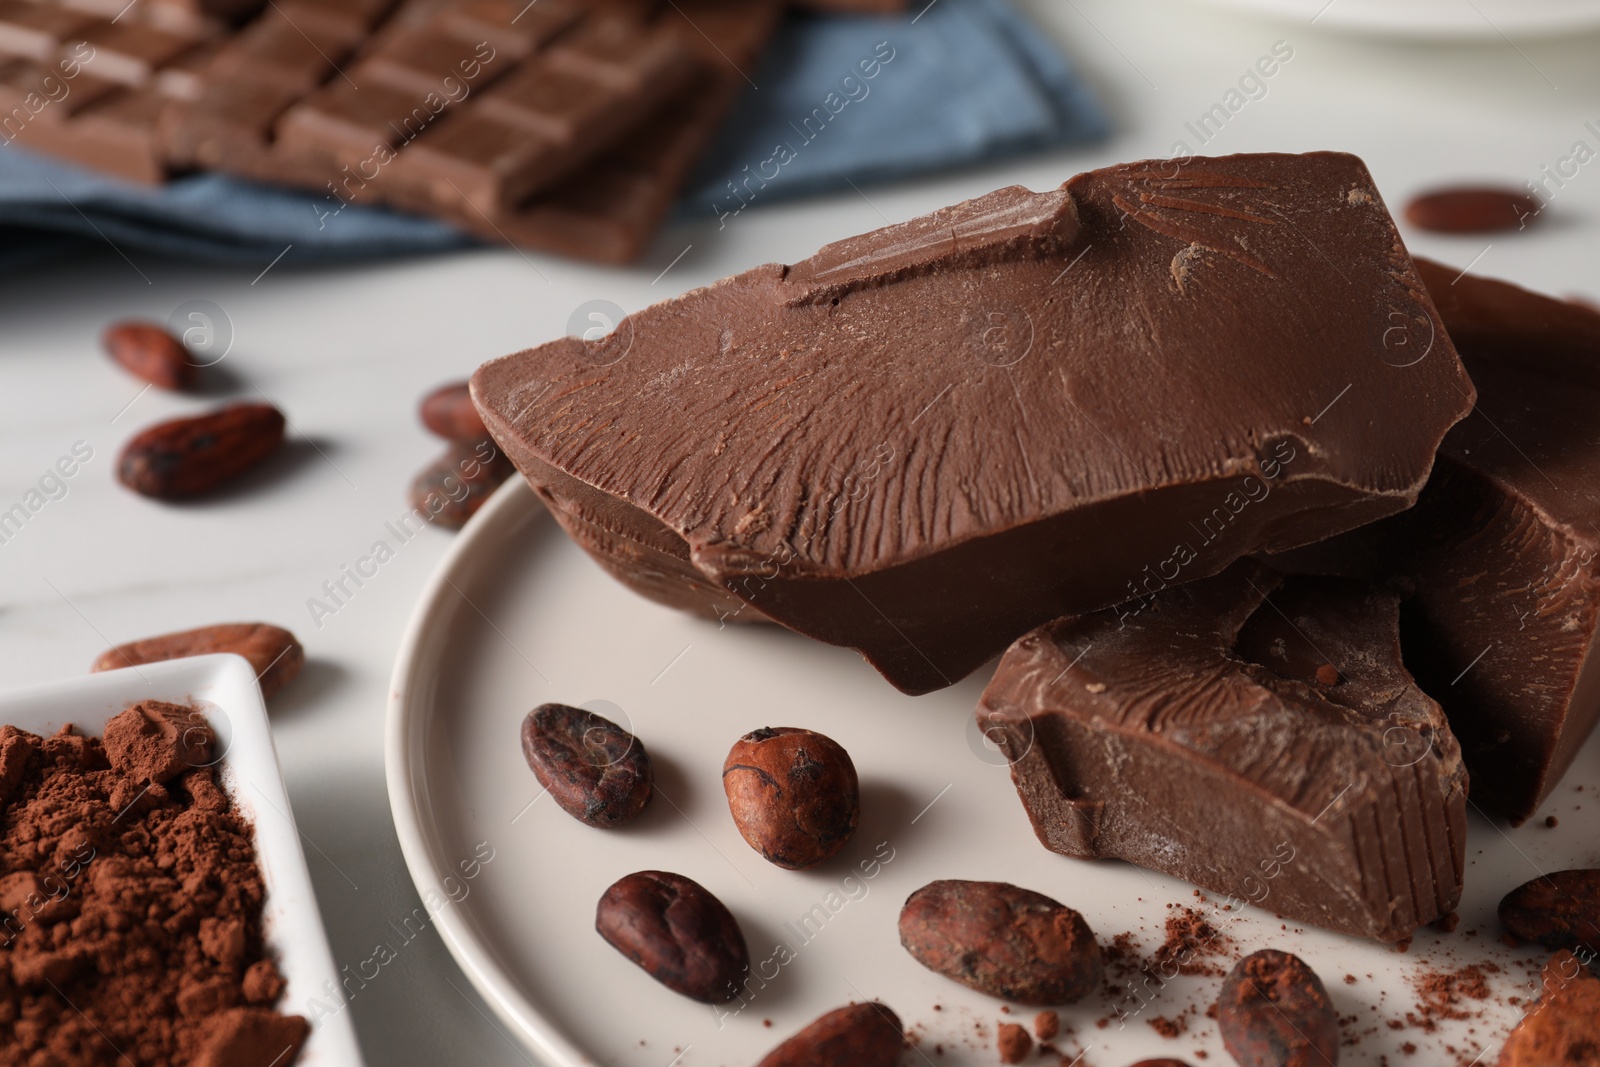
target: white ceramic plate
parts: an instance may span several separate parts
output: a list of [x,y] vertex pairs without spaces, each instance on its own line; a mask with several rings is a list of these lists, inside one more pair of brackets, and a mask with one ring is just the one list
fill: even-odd
[[1595,0],[1207,0],[1213,3],[1330,28],[1398,37],[1466,40],[1538,37],[1600,29],[1600,3]]
[[254,823],[256,847],[268,890],[263,913],[265,940],[287,985],[278,1010],[306,1015],[314,1027],[294,1067],[360,1067],[361,1059],[349,1018],[324,991],[324,984],[339,980],[319,914],[254,671],[245,659],[227,653],[145,665],[68,679],[0,694],[0,721],[44,736],[71,722],[84,734],[98,736],[107,721],[134,702],[155,699],[199,707],[226,748],[219,779],[237,806]]
[[[390,798],[407,864],[424,897],[439,900],[437,926],[470,979],[543,1064],[653,1067],[748,1064],[817,1015],[855,999],[882,998],[921,1041],[907,1064],[991,1065],[1001,1005],[925,971],[899,947],[895,920],[906,895],[936,877],[1006,880],[1047,893],[1082,911],[1103,942],[1130,931],[1148,952],[1159,941],[1169,905],[1204,906],[1188,885],[1120,863],[1088,864],[1048,853],[1035,841],[1001,761],[970,723],[985,671],[950,689],[917,699],[898,695],[855,655],[770,627],[719,627],[648,603],[610,579],[563,535],[519,478],[503,487],[460,536],[419,603],[396,665],[386,741]],[[1520,994],[1541,955],[1500,945],[1493,911],[1501,894],[1541,872],[1600,861],[1600,745],[1591,744],[1547,811],[1560,814],[1560,826],[1504,830],[1474,816],[1468,841],[1469,888],[1456,935],[1423,930],[1409,954],[1316,931],[1284,930],[1272,915],[1251,908],[1216,914],[1235,955],[1269,945],[1300,953],[1326,978],[1341,1014],[1356,1017],[1342,1064],[1443,1062],[1446,1043],[1489,1061],[1519,1013],[1505,998]],[[816,871],[790,873],[766,864],[737,836],[720,787],[721,760],[740,734],[764,725],[804,726],[830,734],[851,752],[863,784],[860,832],[841,856]],[[658,986],[604,943],[593,930],[594,905],[611,881],[643,868],[689,875],[716,893],[738,917],[765,982],[740,1011],[717,1012]],[[541,795],[519,749],[519,725],[529,709],[548,701],[599,706],[642,738],[658,768],[658,795],[636,825],[610,832],[586,828]],[[1061,1012],[1075,1032],[1056,1046],[1101,1067],[1161,1055],[1229,1062],[1204,1012],[1219,985],[1214,977],[1182,977],[1125,1004],[1126,1026],[1100,997]],[[1385,1027],[1417,1001],[1409,981],[1428,965],[1457,966],[1493,962],[1492,1000],[1465,1002],[1474,1018],[1446,1024],[1435,1033]],[[1167,1041],[1148,1023],[1181,1016],[1188,1032]],[[1405,1041],[1419,1045],[1417,1061],[1399,1056]]]

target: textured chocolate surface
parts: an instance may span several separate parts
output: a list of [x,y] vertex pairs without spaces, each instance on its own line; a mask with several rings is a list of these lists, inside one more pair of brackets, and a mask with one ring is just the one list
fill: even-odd
[[1477,409],[1446,436],[1434,474],[1414,510],[1275,561],[1275,565],[1305,571],[1356,574],[1397,584],[1410,592],[1402,625],[1407,662],[1424,688],[1443,703],[1473,775],[1473,801],[1521,822],[1531,816],[1570,765],[1600,716],[1600,668],[1595,651],[1600,629],[1600,359],[1600,313],[1508,285],[1418,259],[1418,264],[1479,391]]
[[769,618],[823,641],[858,648],[897,688],[918,693],[954,683],[1028,629],[1058,615],[1093,610],[1219,571],[1245,552],[1305,544],[1410,506],[1445,431],[1470,408],[1472,391],[1363,164],[1348,154],[1316,153],[1132,164],[1082,175],[1048,193],[1013,188],[831,246],[796,266],[767,265],[633,315],[606,339],[558,341],[484,365],[472,383],[486,425],[573,537],[620,579],[660,602],[737,622]]
[[1398,596],[1350,578],[1284,576],[1244,560],[1219,576],[1163,592],[1136,611],[1117,610],[1054,622],[1021,638],[1005,655],[977,710],[980,723],[1008,755],[1015,784],[1041,841],[1051,850],[1084,859],[1123,858],[1312,925],[1392,943],[1455,909],[1462,886],[1467,776],[1443,713],[1415,684],[1400,661]]

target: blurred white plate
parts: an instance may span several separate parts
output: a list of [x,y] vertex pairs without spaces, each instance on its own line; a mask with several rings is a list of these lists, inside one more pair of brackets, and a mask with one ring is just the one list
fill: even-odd
[[1312,23],[1316,26],[1402,37],[1468,40],[1546,36],[1600,28],[1600,0],[1330,0],[1206,0],[1214,4]]
[[107,721],[133,703],[150,699],[197,706],[226,748],[219,779],[236,805],[254,824],[256,849],[268,890],[263,915],[265,941],[287,985],[278,1010],[306,1016],[314,1027],[294,1067],[360,1067],[361,1059],[349,1017],[324,990],[339,981],[323,928],[253,667],[239,655],[215,654],[87,675],[0,694],[0,721],[45,736],[70,723],[82,733],[98,737]]
[[[772,627],[719,627],[645,602],[615,582],[565,537],[520,478],[505,485],[459,536],[416,608],[393,677],[385,752],[391,805],[409,869],[425,899],[455,896],[437,912],[437,925],[466,975],[541,1063],[564,1066],[701,1067],[748,1065],[817,1015],[855,999],[882,998],[922,1042],[907,1064],[959,1067],[997,1063],[993,1037],[1003,1006],[921,969],[897,943],[898,908],[912,891],[935,878],[1004,879],[1048,894],[1082,911],[1103,942],[1128,930],[1149,950],[1160,942],[1168,905],[1200,905],[1191,886],[1120,863],[1089,864],[1050,854],[1036,842],[1000,759],[971,724],[986,670],[948,690],[915,699],[896,693],[855,655]],[[1600,862],[1600,744],[1591,744],[1551,805],[1561,824],[1504,831],[1475,816],[1468,831],[1468,891],[1456,935],[1422,930],[1409,954],[1316,931],[1283,930],[1275,917],[1252,908],[1218,915],[1239,954],[1270,945],[1299,953],[1324,976],[1341,1014],[1356,1017],[1341,1064],[1403,1063],[1402,1043],[1419,1045],[1419,1062],[1446,1062],[1445,1043],[1489,1061],[1520,1010],[1508,1004],[1544,955],[1500,945],[1494,909],[1504,892],[1544,871]],[[858,835],[840,856],[816,871],[786,872],[765,863],[741,841],[719,785],[722,760],[740,734],[764,725],[805,726],[830,734],[850,751],[863,781],[863,815]],[[738,917],[758,966],[784,941],[795,951],[743,1010],[723,1016],[660,987],[602,941],[593,929],[595,904],[610,882],[643,868],[689,875],[717,894]],[[519,750],[519,726],[529,709],[550,702],[610,702],[603,711],[638,733],[656,763],[658,794],[637,824],[600,832],[576,822],[541,793]],[[1055,1042],[1070,1058],[1079,1042],[1099,1067],[1160,1055],[1229,1062],[1204,1011],[1216,996],[1216,978],[1184,977],[1171,982],[1121,1029],[1104,997],[1062,1011],[1075,1036]],[[1383,1026],[1416,1004],[1410,982],[1426,964],[1452,966],[1494,961],[1493,1000],[1465,1002],[1476,1018],[1424,1032]],[[1187,1034],[1166,1041],[1147,1023],[1186,1011]]]

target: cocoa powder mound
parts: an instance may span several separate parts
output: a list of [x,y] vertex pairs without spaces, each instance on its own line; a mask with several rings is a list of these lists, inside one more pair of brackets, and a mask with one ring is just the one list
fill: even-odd
[[284,982],[264,952],[261,916],[266,887],[254,853],[252,829],[215,780],[213,732],[196,709],[150,700],[130,707],[107,723],[103,739],[81,736],[69,725],[46,739],[11,726],[0,727],[0,1063],[26,1067],[288,1067],[310,1030],[306,1020],[271,1010]]

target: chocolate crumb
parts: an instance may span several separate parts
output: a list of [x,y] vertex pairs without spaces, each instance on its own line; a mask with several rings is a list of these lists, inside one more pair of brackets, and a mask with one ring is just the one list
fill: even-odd
[[1014,1023],[1002,1023],[998,1024],[997,1043],[1001,1062],[1007,1064],[1017,1064],[1022,1062],[1032,1048],[1032,1039],[1024,1027]]

